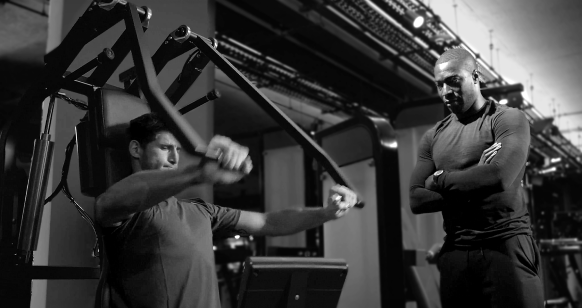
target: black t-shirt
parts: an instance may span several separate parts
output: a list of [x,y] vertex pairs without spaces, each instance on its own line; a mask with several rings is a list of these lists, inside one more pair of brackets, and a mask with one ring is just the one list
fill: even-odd
[[220,308],[212,240],[213,233],[231,234],[240,217],[240,211],[207,203],[199,199],[191,200],[178,200],[173,197],[144,211],[135,214],[120,226],[105,231],[104,241],[110,266],[108,281],[111,293],[111,307],[170,308]]
[[[473,116],[459,120],[453,113],[427,131],[421,140],[417,165],[411,179],[411,207],[418,203],[436,203],[441,205],[447,242],[452,241],[458,246],[468,246],[485,240],[506,238],[518,234],[531,234],[530,222],[521,184],[529,149],[530,140],[529,123],[520,110],[500,105],[492,101],[487,101],[483,108]],[[483,151],[496,142],[500,142],[503,146],[488,165],[477,166]],[[424,181],[437,170],[444,170],[443,174],[436,178],[437,190],[433,191],[424,188]]]

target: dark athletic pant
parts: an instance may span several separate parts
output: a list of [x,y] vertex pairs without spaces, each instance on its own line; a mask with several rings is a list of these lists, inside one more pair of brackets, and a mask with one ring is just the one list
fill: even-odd
[[442,308],[487,308],[492,307],[531,308],[542,308],[544,304],[540,270],[541,264],[539,251],[532,237],[528,235],[517,235],[507,239],[488,243],[479,246],[468,248],[460,248],[445,244],[441,252],[438,262],[441,277],[440,290]]

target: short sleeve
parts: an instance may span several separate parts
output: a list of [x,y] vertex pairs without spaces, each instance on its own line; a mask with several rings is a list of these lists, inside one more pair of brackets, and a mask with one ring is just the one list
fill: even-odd
[[224,207],[216,205],[212,205],[214,214],[212,216],[212,229],[214,233],[225,231],[225,232],[229,232],[233,230],[236,226],[239,220],[241,212],[240,210],[234,209],[228,207]]
[[205,202],[201,199],[195,199],[191,201],[201,204],[206,210],[208,212],[211,223],[212,232],[216,235],[228,235],[233,234],[236,226],[239,220],[241,212],[240,210],[227,207],[220,206]]
[[430,129],[422,136],[418,149],[418,159],[428,161],[433,161],[432,154],[432,142],[434,135],[435,134],[434,129]]

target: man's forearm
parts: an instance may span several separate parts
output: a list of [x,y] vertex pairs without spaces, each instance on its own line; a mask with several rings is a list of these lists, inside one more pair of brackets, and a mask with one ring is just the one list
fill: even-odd
[[462,171],[449,172],[445,170],[441,176],[439,176],[436,182],[436,191],[445,191],[449,193],[478,193],[483,191],[494,192],[503,191],[505,188],[504,183],[511,183],[508,176],[505,180],[500,173],[498,165],[485,165],[481,166],[478,166]]
[[438,193],[424,188],[418,187],[413,187],[410,191],[410,207],[413,214],[418,214],[438,212],[443,210],[444,206],[444,200],[442,196]]
[[[466,170],[451,172],[444,171],[442,175],[437,180],[436,187],[436,192],[444,192],[458,196],[465,196],[475,194],[481,194],[485,193],[490,194],[505,191],[516,181],[521,173],[519,169],[515,171],[509,172],[502,167],[496,164],[477,166]],[[524,163],[520,165],[523,169]]]
[[266,219],[264,233],[259,235],[278,236],[292,234],[319,226],[324,223],[335,218],[335,213],[326,208],[320,207],[304,207],[306,208],[288,209],[274,212],[266,213]]
[[197,167],[193,166],[177,170],[155,170],[141,171],[133,174],[120,181],[112,186],[96,200],[95,210],[97,219],[103,223],[110,221],[116,221],[134,213],[145,210],[197,183],[201,173]]

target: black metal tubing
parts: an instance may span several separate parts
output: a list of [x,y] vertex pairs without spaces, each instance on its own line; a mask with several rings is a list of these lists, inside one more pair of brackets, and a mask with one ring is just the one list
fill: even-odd
[[[121,63],[125,58],[129,52],[130,48],[130,42],[128,38],[127,30],[125,30],[112,47],[111,49],[115,55],[115,58],[107,63],[96,68],[88,79],[88,83],[93,85],[99,87],[103,86]],[[145,30],[148,28],[144,28],[144,32]]]
[[41,220],[45,202],[44,199],[46,192],[54,148],[54,143],[50,139],[50,130],[56,96],[51,94],[44,131],[41,135],[40,139],[35,140],[29,179],[27,185],[26,193],[21,224],[18,236],[17,248],[19,251],[19,256],[24,263],[29,263],[32,254],[37,248]]
[[[192,40],[194,33],[190,31],[189,26],[183,25],[172,32],[164,41],[152,57],[152,60],[156,75],[159,74],[168,62],[177,57],[196,47]],[[194,58],[188,60],[184,65],[182,72],[174,81],[170,86],[165,93],[173,104],[177,104],[180,99],[195,81],[209,61],[209,59],[201,53],[193,52]],[[135,78],[135,66],[120,74],[120,80],[127,80]],[[127,89],[128,92],[137,95],[138,91],[138,83],[134,81]],[[216,47],[217,41],[212,38],[212,44]]]
[[201,98],[195,101],[180,109],[179,112],[181,114],[185,114],[192,110],[197,108],[209,101],[214,100],[220,97],[220,92],[219,94],[218,90],[214,89]]
[[[337,165],[323,150],[320,146],[316,143],[298,126],[290,119],[262,93],[243,75],[209,43],[210,40],[196,34],[194,41],[197,47],[219,68],[233,81],[273,119],[298,143],[299,143],[308,154],[322,164],[326,170],[334,180],[338,184],[346,186],[350,188],[354,188],[343,174]],[[360,208],[364,206],[361,200],[355,205]]]
[[99,8],[97,3],[93,2],[85,12],[74,25],[59,46],[45,56],[45,63],[60,67],[65,66],[63,70],[67,68],[85,45],[123,19],[126,8],[121,5],[113,7],[109,12]]
[[[187,25],[182,25],[170,33],[152,57],[152,62],[157,76],[168,62],[196,47],[192,40],[192,33]],[[135,78],[135,67],[133,67],[120,74],[120,79]],[[130,93],[134,94],[138,93],[138,83],[133,82],[127,90]]]
[[401,203],[398,154],[396,135],[395,131],[386,119],[357,115],[350,119],[322,131],[316,134],[316,139],[320,141],[325,137],[357,126],[365,128],[370,135],[373,146],[373,157],[375,165],[378,235],[379,251],[381,307],[404,307],[406,302],[403,239],[401,215]]
[[36,250],[37,248],[41,222],[44,206],[44,200],[48,183],[48,178],[54,150],[54,142],[50,141],[50,136],[43,133],[40,139],[36,139],[34,143],[34,149],[26,193],[17,246],[24,263],[31,261],[32,252]]
[[[130,50],[130,42],[127,28],[118,39],[111,49],[115,55],[115,58],[104,65],[97,67],[88,80],[90,84],[99,87],[104,86],[107,81],[121,63],[126,57]],[[142,19],[142,28],[144,32],[148,29],[149,21],[151,17],[151,10],[145,6],[137,10],[140,14]]]
[[129,11],[125,19],[126,28],[132,41],[131,49],[140,88],[144,95],[152,110],[162,117],[181,143],[184,149],[193,155],[200,156],[205,155],[196,151],[196,147],[206,147],[205,143],[188,123],[178,112],[173,105],[165,95],[158,84],[155,70],[148,50],[143,37],[144,33],[141,27],[141,23],[136,6],[128,2]]
[[91,70],[99,66],[104,63],[106,63],[114,59],[115,55],[113,51],[109,48],[105,48],[99,55],[92,60],[88,62],[75,71],[71,73],[65,77],[65,81],[70,81],[75,80]]
[[166,91],[165,93],[173,104],[177,104],[180,99],[186,92],[195,81],[201,73],[204,68],[210,60],[201,52],[195,51],[189,58],[184,65],[182,71]]
[[154,54],[152,58],[156,72],[159,73],[169,61],[183,54],[196,47],[196,46],[192,40],[194,34],[187,25],[182,25],[172,32]]
[[45,125],[44,132],[45,135],[49,135],[53,116],[54,109],[54,105],[56,100],[56,95],[52,94],[50,98],[49,105],[47,113],[46,121]]

